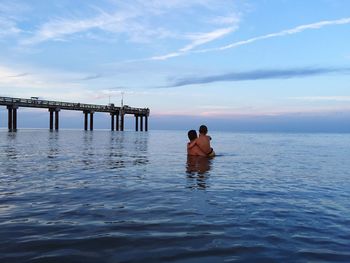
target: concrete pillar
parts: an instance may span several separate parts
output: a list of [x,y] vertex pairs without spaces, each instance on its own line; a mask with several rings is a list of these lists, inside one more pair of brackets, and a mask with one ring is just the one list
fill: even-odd
[[138,131],[138,115],[135,115],[135,130]]
[[90,129],[92,132],[93,128],[93,118],[94,112],[90,112]]
[[147,133],[148,129],[148,117],[146,114],[145,119],[145,130]]
[[55,130],[58,130],[59,128],[59,109],[55,109]]
[[49,124],[50,122],[49,127],[50,128],[48,129],[53,130],[53,124],[54,114],[54,110],[53,109],[49,109],[50,119]]
[[116,131],[119,131],[119,112],[117,112],[116,117]]
[[13,107],[13,128],[12,126],[14,132],[15,131],[17,130],[17,107]]
[[144,116],[140,115],[140,131],[143,131],[143,117]]
[[121,118],[120,126],[120,130],[123,131],[124,131],[124,113],[121,113],[120,119]]
[[114,120],[115,113],[111,113],[110,116],[111,114],[111,131],[114,131],[114,125],[115,127],[114,123],[115,119]]
[[49,111],[50,116],[49,121],[49,129],[52,130],[53,130],[54,127],[53,127],[55,123],[55,130],[58,130],[59,128],[59,113],[60,109],[58,108],[50,108],[48,109]]
[[87,111],[83,111],[84,117],[84,130],[87,131],[88,129],[88,112]]
[[13,110],[12,106],[7,106],[8,112],[8,130],[11,131],[13,130],[13,112],[12,108]]

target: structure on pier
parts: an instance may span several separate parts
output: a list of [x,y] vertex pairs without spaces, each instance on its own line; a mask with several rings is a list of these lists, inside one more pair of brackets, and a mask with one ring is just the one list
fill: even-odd
[[84,115],[84,130],[93,130],[94,126],[93,121],[95,112],[100,112],[109,113],[111,117],[111,131],[124,131],[124,116],[127,114],[135,116],[135,130],[139,132],[139,118],[140,120],[140,131],[148,131],[148,118],[151,111],[147,108],[136,108],[127,106],[115,107],[114,104],[104,105],[100,105],[77,103],[42,100],[39,100],[36,96],[29,99],[5,97],[0,97],[0,106],[6,106],[8,111],[8,127],[9,131],[17,131],[17,111],[19,107],[42,108],[48,109],[50,118],[49,125],[50,130],[59,130],[59,112],[62,110],[67,110],[82,111]]

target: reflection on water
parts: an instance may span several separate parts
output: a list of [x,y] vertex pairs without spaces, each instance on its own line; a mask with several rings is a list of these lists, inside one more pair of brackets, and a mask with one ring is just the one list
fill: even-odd
[[195,184],[190,184],[189,188],[194,188],[203,189],[207,188],[206,180],[208,179],[209,175],[208,170],[210,172],[212,159],[207,157],[199,156],[195,156],[187,155],[186,171],[189,182],[195,182]]
[[4,152],[9,160],[16,160],[17,158],[17,153],[16,138],[16,133],[14,132],[9,132],[7,136],[8,142],[9,142],[5,147]]
[[148,137],[143,134],[134,133],[130,136],[126,137],[125,133],[121,132],[119,133],[111,133],[109,137],[109,141],[107,146],[108,152],[106,160],[108,167],[112,170],[116,169],[125,168],[131,165],[132,166],[144,165],[148,163]]
[[8,144],[4,145],[1,149],[2,152],[0,154],[3,154],[4,158],[0,163],[4,167],[7,174],[10,174],[15,173],[16,170],[18,165],[19,165],[17,161],[16,161],[18,157],[18,148],[16,145],[16,133],[14,132],[9,132],[7,135],[7,140]]
[[60,154],[59,150],[60,148],[58,142],[59,137],[59,133],[56,131],[50,131],[48,136],[47,147],[48,147],[47,152],[47,157],[49,160],[47,161],[47,165],[48,171],[57,171],[59,168],[58,161],[56,160],[59,156]]
[[93,132],[89,131],[84,131],[83,134],[83,140],[80,146],[81,148],[82,146],[81,157],[81,161],[83,166],[82,168],[83,170],[87,170],[94,169],[94,165],[95,161],[94,155]]
[[187,162],[186,169],[187,173],[196,173],[203,174],[210,170],[211,168],[211,161],[212,159],[205,157],[199,156],[195,156],[187,155]]
[[102,133],[87,131],[82,131],[81,134],[73,133],[70,134],[71,138],[67,139],[67,134],[63,131],[58,132],[51,132],[46,138],[42,138],[42,145],[36,146],[47,153],[48,160],[47,165],[50,171],[57,171],[62,168],[72,165],[76,169],[80,169],[88,171],[93,171],[100,168],[113,170],[118,169],[122,169],[133,166],[144,165],[148,163],[148,136],[145,134],[131,133],[127,135],[121,132],[116,132]]

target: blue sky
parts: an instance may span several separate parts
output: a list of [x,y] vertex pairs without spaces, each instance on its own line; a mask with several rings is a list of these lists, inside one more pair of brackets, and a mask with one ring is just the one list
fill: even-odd
[[159,123],[165,116],[178,118],[182,117],[230,119],[279,116],[328,116],[350,113],[350,1],[344,0],[191,0],[151,0],[147,1],[95,0],[53,0],[49,1],[35,0],[0,0],[0,96],[26,97],[37,96],[46,99],[105,104],[110,101],[119,104],[123,91],[125,103],[137,107],[148,107]]

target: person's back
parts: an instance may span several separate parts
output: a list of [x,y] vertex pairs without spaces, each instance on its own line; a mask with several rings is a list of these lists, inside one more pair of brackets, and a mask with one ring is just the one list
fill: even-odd
[[187,153],[188,155],[197,156],[206,156],[206,153],[205,153],[200,149],[198,145],[196,145],[197,138],[197,134],[195,130],[191,130],[188,132],[188,136],[190,141],[187,145]]
[[196,142],[200,149],[207,154],[210,153],[211,149],[209,136],[201,134],[200,134]]
[[206,126],[205,125],[201,125],[199,129],[199,136],[196,142],[199,147],[204,153],[209,154],[213,151],[212,150],[210,143],[211,137],[207,135],[207,131],[208,131]]

